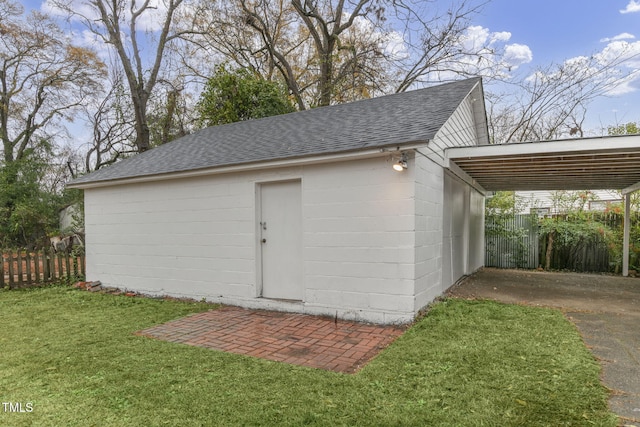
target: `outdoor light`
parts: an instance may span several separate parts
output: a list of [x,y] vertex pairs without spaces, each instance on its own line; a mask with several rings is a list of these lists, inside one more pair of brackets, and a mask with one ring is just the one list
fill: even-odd
[[400,172],[407,168],[407,160],[406,153],[402,153],[401,157],[398,161],[393,164],[393,169]]

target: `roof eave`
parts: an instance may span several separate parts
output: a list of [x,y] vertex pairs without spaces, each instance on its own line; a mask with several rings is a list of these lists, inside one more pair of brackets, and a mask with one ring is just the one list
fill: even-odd
[[224,166],[220,166],[190,170],[116,179],[71,183],[67,184],[67,188],[74,189],[87,189],[132,184],[197,177],[230,173],[235,172],[242,172],[277,168],[303,166],[325,163],[354,160],[387,155],[389,152],[411,150],[428,146],[428,139],[418,141],[410,141],[362,150],[311,156],[263,161]]

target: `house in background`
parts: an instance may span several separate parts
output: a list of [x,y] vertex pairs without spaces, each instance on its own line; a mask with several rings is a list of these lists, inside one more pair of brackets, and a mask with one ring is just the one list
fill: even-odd
[[409,92],[256,120],[211,127],[71,181],[69,187],[85,189],[87,279],[147,294],[194,298],[248,307],[327,315],[356,320],[383,323],[405,323],[459,279],[484,265],[484,196],[464,174],[445,162],[445,148],[488,144],[486,115],[481,79],[469,79]]
[[[622,196],[619,191],[609,190],[591,190],[587,192],[580,192],[584,194],[585,200],[576,200],[573,204],[568,200],[562,201],[558,199],[563,199],[563,194],[576,194],[579,192],[550,191],[519,191],[515,192],[515,196],[520,198],[523,202],[519,214],[526,214],[534,213],[541,217],[565,213],[569,205],[573,208],[577,209],[581,207],[586,210],[591,211],[604,211],[614,205],[621,206],[623,201]],[[564,199],[571,199],[565,196]]]
[[76,220],[77,217],[82,215],[80,206],[77,204],[70,204],[59,210],[58,214],[59,220],[59,230],[63,233],[69,232],[71,231],[76,232],[75,228],[77,227]]

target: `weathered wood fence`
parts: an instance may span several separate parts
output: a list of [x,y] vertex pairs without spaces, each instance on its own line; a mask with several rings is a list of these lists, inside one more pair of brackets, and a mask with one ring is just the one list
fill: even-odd
[[[523,268],[534,269],[538,267],[539,263],[539,240],[537,220],[529,215],[518,215],[500,224],[489,219],[485,225],[485,266],[489,267],[506,268]],[[499,227],[503,231],[498,235],[492,231]]]
[[[499,222],[488,220],[485,225],[485,265],[489,267],[534,269],[545,264],[545,258],[549,236],[539,230],[537,217],[527,215],[517,215],[513,218]],[[623,215],[614,213],[604,213],[594,212],[593,218],[615,232],[619,233],[619,241],[620,249],[617,257],[612,255],[612,251],[603,238],[592,237],[578,240],[570,246],[556,244],[553,247],[550,255],[550,270],[568,270],[582,272],[605,272],[618,273],[621,263],[622,227]],[[634,213],[631,218],[632,230],[632,249],[630,263],[634,266],[640,263],[640,251],[637,244],[640,240],[634,232],[634,227],[640,227],[640,214]]]
[[[586,241],[579,241],[570,246],[563,246],[555,245],[551,251],[550,262],[550,270],[566,270],[578,272],[602,272],[619,273],[615,261],[611,259],[609,248],[605,242],[601,240],[599,241],[590,240]],[[539,242],[541,264],[545,264],[545,258],[548,242],[548,234],[541,234]]]
[[0,256],[0,287],[14,288],[57,281],[66,279],[70,280],[85,277],[85,258],[84,254],[57,253],[51,250],[28,251],[22,250],[3,250]]

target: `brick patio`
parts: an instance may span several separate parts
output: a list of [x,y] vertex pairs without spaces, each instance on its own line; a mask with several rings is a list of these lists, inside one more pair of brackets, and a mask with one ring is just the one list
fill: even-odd
[[315,316],[258,310],[253,310],[226,306],[219,309],[196,314],[137,332],[140,335],[176,343],[180,343],[293,364],[345,373],[355,373],[379,352],[401,335],[406,328],[395,326],[386,326],[365,324]]

